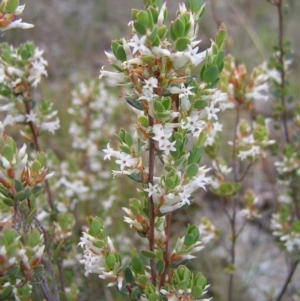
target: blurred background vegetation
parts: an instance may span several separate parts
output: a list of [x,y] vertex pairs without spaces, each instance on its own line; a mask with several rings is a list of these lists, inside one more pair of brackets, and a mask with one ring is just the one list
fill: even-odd
[[[39,48],[44,50],[44,56],[48,62],[48,78],[44,80],[36,97],[48,99],[54,103],[60,113],[62,127],[58,137],[51,137],[45,142],[44,149],[51,145],[52,149],[55,140],[55,148],[65,154],[71,149],[68,134],[69,116],[66,111],[71,99],[71,92],[79,82],[88,78],[98,79],[100,67],[107,64],[104,50],[110,50],[111,39],[122,37],[129,37],[130,32],[126,25],[131,18],[131,8],[143,8],[143,0],[50,0],[25,0],[26,8],[22,16],[24,21],[35,24],[34,28],[26,31],[16,30],[5,32],[1,38],[15,46],[32,39]],[[229,35],[226,52],[234,55],[239,63],[245,63],[250,72],[254,66],[267,60],[272,52],[272,45],[277,42],[278,24],[276,9],[265,0],[207,0],[205,17],[200,24],[199,37],[202,41],[199,47],[207,48],[217,29],[216,19],[224,22],[227,26]],[[286,273],[284,257],[275,246],[273,237],[266,234],[255,224],[249,224],[239,242],[237,265],[242,272],[240,277],[236,277],[236,285],[235,300],[252,301],[268,300],[267,291],[281,283]],[[222,270],[226,265],[226,252],[217,242],[201,254],[194,267],[202,271],[212,285],[214,300],[225,300],[228,277]],[[183,225],[193,221],[192,215],[197,222],[204,215],[211,217],[216,226],[222,229],[225,238],[228,225],[218,203],[207,194],[198,196],[194,205],[183,214],[175,214],[173,218],[179,222],[173,232],[179,232]],[[291,92],[298,100],[300,89],[299,81],[300,71],[300,47],[299,30],[300,0],[287,0],[290,9],[285,20],[285,36],[291,40],[294,51],[294,60],[290,76]],[[101,281],[95,276],[90,276],[89,281],[80,284],[86,287],[80,300],[123,300],[122,296],[107,291],[103,294]],[[250,180],[252,186],[259,185],[262,194],[267,183],[266,177],[255,174],[255,169]],[[178,1],[168,0],[169,14],[174,16],[178,7]],[[299,288],[300,277],[298,272],[290,288],[289,296]],[[118,229],[123,227],[122,214],[119,209],[119,219],[114,219],[113,225]],[[84,207],[80,209],[81,219],[86,215],[91,214],[98,205],[96,204],[84,212]],[[127,202],[123,192],[123,202]],[[216,6],[212,12],[212,3]],[[132,192],[126,191],[128,197]],[[119,208],[125,204],[118,204]],[[290,297],[286,301],[291,301]]]

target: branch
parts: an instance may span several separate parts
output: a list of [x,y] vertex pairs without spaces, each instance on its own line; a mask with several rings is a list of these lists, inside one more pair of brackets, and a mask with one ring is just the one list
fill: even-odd
[[[155,241],[154,240],[155,217],[154,208],[154,204],[152,196],[151,195],[148,199],[149,217],[149,228],[148,233],[149,247],[151,252],[154,252]],[[149,172],[148,183],[150,183],[153,185],[154,168],[155,152],[155,147],[153,142],[150,137],[149,140]],[[153,285],[156,286],[156,274],[155,263],[154,259],[150,259],[151,276]],[[148,114],[149,126],[153,126],[154,121],[152,117]]]
[[[33,144],[36,151],[36,152],[40,152],[40,149],[38,141],[38,134],[34,125],[32,121],[29,121],[28,124],[30,128],[32,134]],[[54,206],[53,198],[52,194],[48,180],[46,180],[44,181],[45,185],[45,189],[48,197],[48,201],[51,211],[54,211],[55,207]],[[31,107],[30,103],[25,100],[24,103],[25,103],[26,113],[30,115]]]
[[165,264],[165,267],[160,280],[160,289],[163,285],[164,287],[166,276],[167,270],[169,266],[169,242],[170,230],[172,215],[172,213],[171,213],[167,215],[166,220],[165,234],[166,236],[164,253],[163,256]]
[[285,281],[278,295],[275,299],[275,301],[280,301],[282,298],[288,286],[292,279],[294,273],[296,269],[298,264],[299,264],[299,260],[295,260],[297,261],[292,262],[291,266]]
[[285,75],[284,58],[283,35],[283,24],[282,5],[282,0],[278,0],[274,2],[277,8],[278,17],[279,25],[279,62],[281,66],[280,75],[281,73],[281,104],[283,108],[282,119],[283,126],[285,139],[288,144],[290,140],[289,136],[287,124],[287,111],[285,101],[285,91],[284,93],[286,83],[285,81],[286,73]]

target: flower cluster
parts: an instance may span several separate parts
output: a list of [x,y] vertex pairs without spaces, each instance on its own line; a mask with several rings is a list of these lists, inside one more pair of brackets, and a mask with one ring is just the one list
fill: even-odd
[[89,230],[85,231],[80,239],[81,240],[79,244],[84,250],[84,254],[83,258],[81,262],[85,267],[85,276],[89,275],[90,273],[94,273],[99,274],[100,279],[106,279],[110,282],[108,286],[113,286],[117,284],[120,291],[122,287],[123,276],[122,275],[120,258],[114,247],[112,242],[110,238],[105,236],[103,231],[103,224],[101,220],[97,218],[89,218]]
[[276,142],[273,140],[269,140],[268,133],[264,120],[260,119],[253,123],[253,127],[252,130],[246,120],[241,120],[238,126],[237,131],[236,141],[237,155],[240,160],[246,160],[246,159],[251,161],[255,160],[258,156],[263,155],[263,149]]
[[7,227],[0,235],[0,241],[1,245],[0,250],[0,299],[7,300],[13,295],[20,300],[26,300],[30,295],[32,286],[30,285],[30,281],[34,281],[43,275],[43,266],[41,265],[41,261],[44,250],[44,246],[43,235],[36,231],[31,231],[28,233],[20,236],[14,229]]
[[3,197],[3,202],[8,206],[14,207],[19,202],[25,201],[30,195],[37,196],[42,192],[42,188],[39,186],[47,179],[51,177],[54,173],[47,174],[46,161],[46,156],[42,153],[38,153],[33,161],[29,161],[26,151],[26,145],[24,144],[22,148],[18,150],[15,142],[11,137],[7,136],[3,133],[3,127],[0,123],[1,133],[0,141],[1,147],[0,162],[1,160],[0,169],[0,191]]
[[[268,81],[269,77],[264,66],[264,65],[256,67],[251,73],[249,79],[247,76],[247,70],[245,65],[240,65],[236,66],[235,58],[231,55],[227,55],[224,61],[224,68],[221,74],[220,87],[222,91],[227,93],[229,101],[235,106],[239,103],[240,104],[247,104],[252,103],[253,100],[260,101],[267,101],[269,97],[269,86]],[[230,105],[226,105],[226,107],[230,107]]]
[[300,248],[300,224],[299,220],[293,221],[291,220],[287,206],[282,206],[279,213],[273,214],[272,217],[271,223],[273,230],[273,235],[279,237],[280,243],[281,241],[289,253],[295,253],[299,252]]
[[[61,126],[57,115],[57,111],[53,110],[52,103],[44,100],[37,105],[32,99],[32,90],[37,87],[43,75],[47,76],[46,66],[47,62],[43,57],[43,51],[39,50],[33,43],[26,43],[17,48],[5,44],[1,44],[0,75],[0,102],[0,112],[5,112],[6,115],[3,121],[3,126],[14,125],[17,123],[24,123],[33,126],[37,134],[41,131],[47,131],[53,133]],[[23,135],[30,140],[29,133],[23,131]]]
[[18,28],[25,29],[32,28],[34,25],[28,23],[22,22],[22,19],[18,19],[18,16],[21,15],[25,7],[25,5],[19,5],[19,0],[15,1],[16,0],[3,0],[0,4],[0,30],[3,31],[14,28]]
[[[180,208],[191,204],[194,192],[199,188],[205,189],[210,180],[206,173],[209,169],[200,165],[203,145],[211,127],[216,132],[221,131],[221,125],[216,122],[220,104],[226,95],[218,92],[216,88],[223,65],[226,28],[222,25],[210,47],[199,53],[200,42],[197,38],[198,23],[204,12],[204,5],[196,1],[190,1],[188,9],[185,4],[181,3],[175,20],[167,27],[166,22],[167,11],[166,4],[159,6],[149,1],[144,10],[132,10],[132,20],[129,24],[133,35],[128,39],[123,38],[112,42],[112,53],[106,52],[109,61],[115,72],[108,71],[103,67],[100,72],[100,79],[119,86],[127,88],[126,101],[134,110],[137,116],[134,131],[121,129],[117,136],[119,147],[112,147],[110,142],[104,152],[104,159],[109,160],[113,158],[119,169],[113,171],[114,176],[124,174],[142,186],[139,192],[140,198],[130,198],[129,208],[123,208],[127,216],[123,219],[142,236],[153,242],[157,249],[144,250],[140,253],[151,261],[150,267],[144,267],[139,253],[135,253],[130,264],[122,268],[126,288],[135,279],[136,285],[130,295],[130,299],[151,300],[175,300],[185,298],[192,300],[200,298],[205,291],[206,281],[200,284],[195,280],[198,276],[189,273],[186,286],[180,288],[180,281],[172,284],[172,275],[180,274],[181,268],[173,269],[172,263],[177,265],[186,260],[194,258],[193,254],[203,248],[199,239],[199,229],[190,225],[185,236],[178,240],[173,252],[168,255],[167,244],[168,214]],[[203,63],[200,73],[200,84],[191,74],[191,69],[199,65]],[[162,291],[155,286],[155,274],[160,279]],[[86,255],[82,262],[89,265],[89,260]],[[163,164],[159,166],[156,162],[156,157]],[[123,291],[125,285],[117,287]],[[115,272],[113,281],[117,281]],[[148,163],[145,159],[148,152]],[[156,272],[153,265],[156,261]]]

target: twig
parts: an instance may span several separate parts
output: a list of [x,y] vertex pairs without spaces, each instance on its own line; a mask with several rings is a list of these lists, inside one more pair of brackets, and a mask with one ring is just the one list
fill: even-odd
[[282,298],[288,286],[292,279],[294,273],[296,269],[298,264],[299,264],[299,260],[295,260],[297,261],[292,262],[290,268],[290,269],[287,276],[285,281],[278,295],[275,299],[275,301],[280,301]]
[[234,129],[234,133],[233,148],[232,161],[233,159],[233,165],[234,181],[237,182],[238,182],[238,176],[237,165],[236,154],[237,156],[236,146],[237,130],[239,121],[240,109],[240,105],[238,104],[237,103],[236,114]]
[[50,290],[47,282],[44,276],[41,277],[37,279],[40,281],[39,284],[40,287],[46,300],[49,301],[55,300],[53,298],[53,296]]
[[38,228],[41,233],[43,233],[45,244],[45,248],[48,259],[47,262],[50,273],[52,279],[52,283],[54,292],[54,296],[52,300],[51,298],[51,301],[60,301],[59,292],[58,294],[58,289],[55,276],[54,271],[53,265],[51,259],[52,259],[52,255],[51,253],[49,240],[48,233],[39,220],[35,217],[34,218],[34,219]]
[[[230,262],[232,267],[234,267],[235,261],[235,249],[236,241],[237,237],[235,232],[236,222],[236,203],[237,201],[235,197],[233,205],[233,214],[229,221],[230,222],[231,232],[231,245],[230,254],[231,260]],[[228,301],[232,301],[233,289],[233,284],[234,276],[233,272],[231,272],[229,277],[228,292]]]
[[165,236],[166,236],[165,243],[165,247],[163,256],[165,264],[164,270],[161,276],[160,283],[160,289],[165,283],[166,275],[169,265],[169,241],[171,221],[172,217],[172,213],[171,213],[167,215],[166,219]]
[[[149,217],[149,228],[148,233],[149,247],[151,252],[154,252],[154,247],[155,243],[154,238],[155,218],[154,207],[153,197],[151,195],[148,199]],[[154,168],[155,152],[155,147],[153,142],[150,137],[149,140],[149,172],[148,183],[150,183],[153,185]],[[155,287],[156,285],[156,274],[155,263],[154,259],[150,259],[150,264],[152,283]],[[149,126],[153,126],[154,121],[152,117],[148,114]]]
[[250,162],[247,166],[244,172],[238,180],[240,182],[244,179],[252,165],[253,162]]
[[282,4],[282,0],[276,0],[278,1],[274,1],[277,8],[279,27],[279,62],[281,67],[280,71],[281,77],[281,104],[283,108],[282,119],[283,126],[284,130],[285,139],[288,144],[290,140],[289,136],[287,124],[287,111],[285,101],[285,85],[286,85],[285,81],[286,73],[285,75],[284,57],[283,36],[283,25]]
[[[37,152],[40,152],[40,149],[38,141],[38,137],[37,132],[32,121],[29,121],[28,124],[30,128],[32,135],[33,143],[34,147]],[[48,201],[51,211],[54,211],[54,205],[52,193],[50,187],[48,180],[46,180],[44,181],[45,185],[45,189],[48,197]],[[25,100],[25,106],[27,115],[28,114],[30,114],[31,108],[31,106],[29,102]]]

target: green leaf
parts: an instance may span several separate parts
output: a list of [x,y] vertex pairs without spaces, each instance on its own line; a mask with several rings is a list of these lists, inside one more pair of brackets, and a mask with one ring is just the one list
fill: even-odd
[[225,44],[225,41],[227,37],[227,31],[226,27],[224,23],[222,23],[219,30],[216,35],[216,44],[220,50],[224,48]]
[[190,43],[190,39],[189,39],[185,37],[180,37],[182,38],[178,38],[175,42],[175,47],[177,51],[182,51],[186,50],[187,47]]
[[134,287],[130,295],[130,299],[136,301],[138,298],[138,300],[140,299],[140,295],[141,295],[139,287]]
[[166,110],[170,110],[171,108],[172,102],[170,97],[164,97],[161,102],[165,109]]
[[221,66],[224,60],[224,51],[220,51],[222,52],[219,52],[216,56],[214,60],[214,63],[219,67]]
[[147,31],[147,29],[145,25],[138,21],[134,21],[133,25],[135,30],[136,30],[137,33],[141,35],[145,35]]
[[32,220],[36,213],[37,208],[36,207],[32,209],[32,210],[26,218],[24,222],[25,225],[28,225]]
[[198,164],[194,163],[190,165],[189,165],[186,170],[185,172],[188,177],[191,178],[197,175],[199,170],[199,168]]
[[40,242],[40,233],[38,231],[34,231],[30,233],[28,237],[28,245],[33,248],[34,247]]
[[115,55],[117,59],[123,62],[127,60],[126,52],[125,51],[123,47],[124,46],[119,45],[117,48],[116,55]]
[[[11,277],[16,276],[19,271],[19,266],[16,265],[12,268],[7,272],[6,271],[6,275]],[[0,296],[0,301],[1,299],[1,294]]]
[[141,111],[143,110],[143,109],[142,105],[140,101],[128,98],[126,98],[127,103],[133,107]]
[[160,39],[163,39],[165,36],[167,30],[165,25],[163,25],[159,27],[158,30],[158,35]]
[[35,270],[33,277],[34,278],[38,278],[44,275],[44,267],[43,265],[39,265]]
[[203,132],[202,131],[198,137],[197,141],[197,145],[200,149],[201,147],[201,151],[200,158],[201,158],[202,151],[202,147],[204,144],[206,140],[206,134]]
[[14,207],[15,205],[15,201],[10,198],[4,198],[3,200],[4,204],[5,204],[10,207]]
[[16,10],[19,5],[19,0],[8,0],[6,6],[5,12],[8,13],[12,13]]
[[164,260],[160,259],[156,262],[156,270],[158,274],[162,274],[165,268],[165,264]]
[[20,191],[14,196],[14,200],[17,201],[22,201],[26,199],[30,194],[31,192],[29,188],[28,187],[24,189],[25,190]]
[[150,21],[149,14],[145,11],[139,11],[136,16],[136,19],[138,22],[146,27],[149,27],[150,25]]
[[13,288],[10,284],[10,286],[5,287],[0,294],[0,300],[8,300],[7,298],[11,293]]
[[190,8],[193,13],[198,13],[199,9],[200,10],[202,6],[202,0],[189,0],[189,6]]
[[37,159],[41,166],[41,167],[45,167],[46,165],[46,156],[45,154],[41,152],[41,154],[40,152],[37,156]]
[[2,156],[4,156],[10,163],[13,159],[15,154],[14,151],[11,146],[7,145],[5,145],[2,149],[2,154],[1,152]]
[[183,21],[181,19],[177,18],[174,22],[173,25],[173,29],[174,33],[178,39],[179,38],[180,38],[184,36],[185,29],[185,25]]
[[102,249],[103,248],[105,244],[104,241],[100,240],[93,242],[93,245],[98,248]]
[[165,183],[166,187],[169,189],[173,189],[176,185],[175,181],[171,178],[166,178]]
[[151,33],[150,38],[151,43],[155,42],[156,38],[157,40],[158,34],[158,28],[156,27],[155,26]]
[[205,108],[205,106],[206,108],[208,104],[205,100],[197,99],[196,99],[193,106],[194,106],[195,109],[201,109],[201,110]]
[[300,233],[300,221],[295,221],[294,223],[293,221],[292,228],[295,232]]
[[133,257],[131,263],[131,265],[133,269],[137,274],[141,274],[143,271],[143,267],[142,263],[140,259],[136,257]]
[[96,234],[100,233],[103,228],[103,224],[101,220],[96,218],[93,218],[93,219],[90,226],[91,230]]
[[128,267],[126,267],[124,271],[124,277],[126,282],[129,283],[133,283],[134,281],[134,280],[133,274],[130,268]]
[[153,292],[149,295],[148,300],[151,301],[158,301],[160,299],[158,294],[155,292]]
[[207,82],[205,83],[210,83],[215,81],[218,77],[219,75],[219,71],[218,66],[214,65],[207,67],[203,74],[203,81]]
[[125,135],[125,142],[130,148],[133,144],[133,139],[130,133],[128,132],[126,132]]
[[120,145],[119,148],[124,152],[127,154],[131,154],[131,148],[129,146],[125,145]]
[[163,105],[158,99],[154,99],[154,107],[155,113],[161,113],[165,112],[165,109]]
[[4,196],[9,198],[10,196],[6,188],[1,184],[0,185],[0,193]]
[[14,242],[18,235],[16,231],[12,229],[5,229],[4,231],[4,235],[5,245],[8,246],[13,243],[14,243]]
[[189,234],[187,234],[184,239],[184,245],[186,246],[190,246],[194,244],[195,243],[195,239],[194,239],[193,235]]
[[147,276],[143,275],[140,275],[137,280],[137,282],[143,285],[147,285],[148,281],[148,280]]
[[146,257],[151,259],[155,259],[156,258],[156,254],[154,252],[147,250],[141,250],[141,254]]
[[149,6],[147,9],[148,13],[150,13],[152,16],[153,22],[156,23],[157,23],[158,16],[158,12],[153,6]]
[[141,183],[143,182],[143,180],[140,174],[134,173],[127,176],[129,177],[129,178],[136,182]]
[[43,187],[39,186],[35,186],[32,190],[33,191],[31,191],[34,196],[35,197],[39,196],[43,191]]
[[194,298],[198,298],[202,296],[203,292],[202,288],[198,286],[196,286],[192,288],[192,295]]
[[54,259],[58,259],[58,256],[60,252],[60,249],[61,251],[63,244],[64,246],[65,240],[61,240],[56,248],[53,253],[52,258]]
[[106,263],[109,269],[112,269],[114,266],[116,262],[116,259],[114,254],[109,254],[106,258]]
[[15,188],[17,192],[19,192],[23,190],[23,185],[20,181],[16,180],[15,183]]
[[41,169],[41,165],[39,161],[35,160],[34,160],[31,167],[33,171],[37,172]]
[[176,286],[177,289],[183,289],[183,290],[188,288],[189,282],[190,281],[184,280],[182,281],[180,281]]

